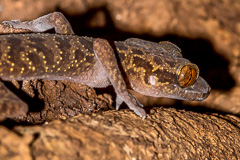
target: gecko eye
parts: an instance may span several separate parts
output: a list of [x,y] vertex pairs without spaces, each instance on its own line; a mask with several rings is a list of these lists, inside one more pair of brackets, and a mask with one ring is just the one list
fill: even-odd
[[189,63],[190,64],[186,64],[182,67],[181,68],[178,73],[178,81],[181,87],[188,87],[194,84],[194,83],[197,79],[199,75],[199,70],[197,66],[197,65]]

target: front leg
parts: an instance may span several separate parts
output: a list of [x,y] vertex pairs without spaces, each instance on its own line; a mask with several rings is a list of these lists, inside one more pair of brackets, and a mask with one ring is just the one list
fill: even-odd
[[136,114],[140,116],[144,119],[146,116],[145,110],[143,109],[143,105],[139,103],[137,99],[131,94],[128,91],[125,83],[120,71],[118,67],[117,60],[116,60],[114,52],[110,45],[106,40],[101,39],[97,39],[94,41],[93,48],[94,52],[97,59],[100,63],[107,74],[109,79],[115,90],[117,96],[116,105],[116,109],[118,109],[122,102],[125,102],[131,110],[133,110]]
[[32,21],[28,21],[22,22],[18,20],[4,21],[3,20],[2,24],[7,24],[11,26],[16,29],[27,29],[33,32],[44,32],[46,31],[54,28],[56,33],[63,34],[74,34],[70,24],[63,14],[59,12],[55,12],[48,14],[38,18]]

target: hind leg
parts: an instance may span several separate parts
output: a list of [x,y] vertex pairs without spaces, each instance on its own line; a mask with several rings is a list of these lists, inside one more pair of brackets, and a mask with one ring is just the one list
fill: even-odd
[[32,21],[28,21],[22,22],[18,20],[4,21],[3,20],[2,24],[6,24],[13,27],[15,29],[24,29],[29,30],[33,32],[43,32],[54,28],[56,33],[63,34],[74,34],[70,24],[63,14],[59,12],[55,12],[48,14],[38,18]]

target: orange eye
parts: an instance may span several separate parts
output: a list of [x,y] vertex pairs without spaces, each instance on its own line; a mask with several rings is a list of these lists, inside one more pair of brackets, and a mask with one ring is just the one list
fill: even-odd
[[188,87],[194,84],[194,83],[198,77],[199,71],[197,66],[193,64],[188,64],[184,66],[180,69],[178,80],[178,81],[181,87]]

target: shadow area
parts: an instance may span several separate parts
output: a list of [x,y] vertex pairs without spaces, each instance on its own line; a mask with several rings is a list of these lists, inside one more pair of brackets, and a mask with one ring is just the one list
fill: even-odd
[[[28,113],[29,112],[37,112],[41,111],[44,107],[44,102],[38,98],[39,94],[37,91],[38,90],[33,90],[34,92],[34,97],[31,97],[21,89],[20,89],[16,88],[11,82],[5,81],[3,82],[6,87],[12,92],[16,94],[22,101],[26,102],[29,107]],[[22,87],[22,81],[18,81],[18,82],[20,86],[20,88]]]
[[[33,112],[41,112],[44,108],[44,101],[38,99],[38,95],[39,95],[37,91],[35,89],[34,92],[35,96],[33,97],[31,97],[26,93],[22,90],[15,87],[12,83],[7,81],[3,81],[4,85],[12,92],[17,95],[20,99],[26,103],[27,103],[28,107],[28,113]],[[27,122],[29,121],[17,121],[13,118],[9,118],[5,120],[0,122],[0,125],[3,125],[8,128],[11,129],[15,126],[20,125],[29,126],[34,124]],[[21,89],[22,83],[21,81],[20,81],[18,81]]]

